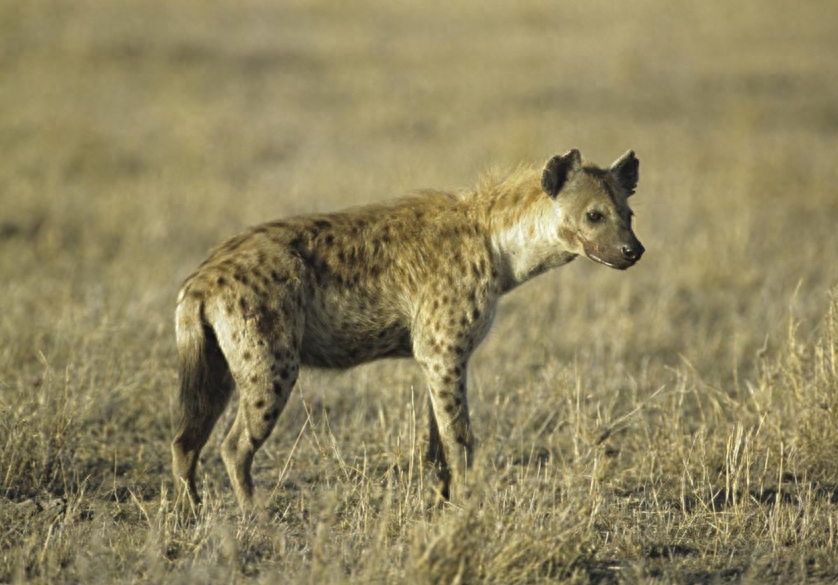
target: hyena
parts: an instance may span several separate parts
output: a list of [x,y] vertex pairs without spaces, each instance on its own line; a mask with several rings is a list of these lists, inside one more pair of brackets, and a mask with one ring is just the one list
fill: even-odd
[[462,499],[466,471],[472,460],[474,442],[467,401],[468,360],[488,332],[500,297],[535,276],[583,255],[611,268],[628,269],[640,259],[645,250],[634,234],[628,199],[635,191],[640,163],[631,150],[606,169],[584,162],[578,149],[550,158],[543,169],[521,168],[504,179],[486,179],[471,192],[460,194],[432,191],[398,201],[329,214],[298,217],[258,225],[220,244],[182,286],[177,303],[176,328],[180,367],[182,420],[173,445],[173,470],[178,489],[197,505],[196,468],[200,453],[236,386],[240,397],[236,417],[222,444],[221,455],[242,509],[252,507],[254,492],[251,470],[254,455],[273,430],[303,366],[342,369],[381,358],[414,357],[425,374],[429,391],[429,457],[439,474],[439,496],[455,501]]

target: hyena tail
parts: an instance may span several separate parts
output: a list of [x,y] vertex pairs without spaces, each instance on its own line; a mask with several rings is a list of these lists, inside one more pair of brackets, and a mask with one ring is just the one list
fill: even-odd
[[185,486],[193,502],[199,501],[194,479],[200,451],[206,443],[217,420],[229,401],[233,386],[227,362],[219,346],[215,331],[204,319],[203,301],[187,297],[179,302],[176,313],[176,334],[179,359],[180,386],[178,399],[181,416],[180,425],[173,443],[173,467],[176,483]]

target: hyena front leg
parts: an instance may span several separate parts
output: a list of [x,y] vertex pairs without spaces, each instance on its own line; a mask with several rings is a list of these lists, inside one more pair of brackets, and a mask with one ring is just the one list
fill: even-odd
[[436,468],[440,482],[439,494],[441,498],[457,502],[463,499],[465,488],[466,471],[473,459],[473,445],[474,441],[469,418],[466,384],[467,361],[464,356],[452,355],[444,353],[427,353],[419,359],[428,381],[431,408],[429,414],[429,455]]
[[252,508],[254,491],[251,469],[255,454],[269,436],[286,404],[299,373],[299,345],[301,338],[301,324],[292,319],[279,319],[277,313],[267,312],[253,315],[247,320],[237,343],[231,339],[232,351],[227,353],[231,371],[239,390],[239,401],[237,414],[233,424],[222,445],[222,457],[241,508],[245,510]]
[[[450,473],[446,462],[442,445],[437,421],[429,390],[428,403],[429,443],[428,445],[427,458],[433,465],[442,486],[448,486],[450,482]],[[449,495],[447,488],[444,490],[440,487],[439,494],[442,499],[448,499]]]

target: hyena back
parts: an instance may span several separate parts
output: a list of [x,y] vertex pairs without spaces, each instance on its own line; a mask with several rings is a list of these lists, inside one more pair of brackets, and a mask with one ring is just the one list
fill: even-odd
[[237,415],[222,445],[222,456],[241,508],[249,508],[253,502],[252,462],[255,453],[267,439],[287,401],[302,366],[321,368],[347,368],[384,357],[415,357],[427,377],[431,409],[429,457],[439,471],[441,497],[459,500],[474,450],[467,401],[467,362],[490,328],[499,297],[534,276],[582,255],[611,267],[625,269],[637,262],[645,250],[633,233],[627,200],[637,185],[639,163],[631,150],[606,169],[583,163],[578,149],[550,159],[543,170],[521,169],[503,180],[488,180],[468,194],[431,192],[385,205],[370,206],[333,214],[301,217],[259,225],[219,245],[181,288],[175,315],[180,364],[182,420],[172,448],[176,487],[194,503],[199,502],[195,478],[199,454],[236,386],[241,392]]

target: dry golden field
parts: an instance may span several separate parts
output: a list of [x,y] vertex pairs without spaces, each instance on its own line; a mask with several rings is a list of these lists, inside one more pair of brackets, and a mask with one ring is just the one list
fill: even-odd
[[[489,1],[157,0],[8,0],[0,4],[0,583],[750,583],[831,583],[838,579],[838,5],[832,0],[586,1]],[[178,286],[218,241],[260,220],[379,201],[425,187],[464,188],[488,169],[542,161],[573,146],[604,166],[632,147],[641,159],[641,185],[632,201],[646,255],[636,268],[620,273],[581,259],[515,290],[502,304],[493,332],[472,361],[470,398],[478,446],[470,499],[463,508],[431,509],[433,473],[423,463],[427,409],[423,376],[411,361],[381,362],[342,373],[306,372],[253,470],[264,513],[241,516],[218,454],[222,428],[212,436],[199,469],[205,504],[195,520],[173,510],[169,445],[175,429],[176,361],[172,316]]]

